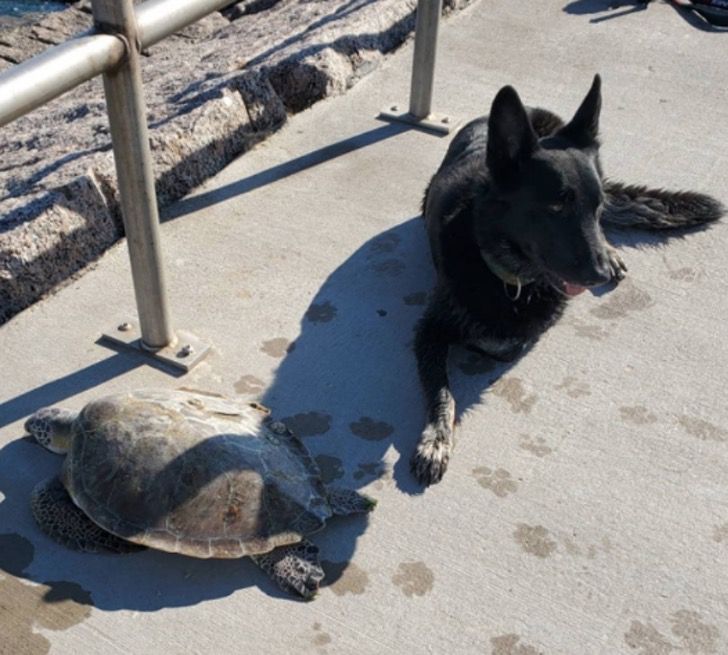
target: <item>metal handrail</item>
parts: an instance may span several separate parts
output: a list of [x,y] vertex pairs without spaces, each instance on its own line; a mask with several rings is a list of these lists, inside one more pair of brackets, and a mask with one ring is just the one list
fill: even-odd
[[0,73],[0,127],[47,103],[62,94],[93,78],[116,65],[124,57],[125,48],[123,42],[114,36],[85,33],[57,46],[52,47],[36,56]]
[[422,120],[429,116],[431,112],[437,37],[440,16],[442,9],[442,0],[431,1],[427,2],[419,2],[416,19],[415,40],[410,95],[409,113],[417,120]]
[[[125,52],[124,40],[115,35],[104,33],[95,27],[72,38],[67,42],[51,47],[41,54],[0,73],[0,127],[31,111],[83,83],[113,68],[120,62]],[[211,13],[230,5],[230,0],[148,0],[135,7],[137,30],[140,48],[145,49]],[[93,6],[98,6],[98,0],[94,0]]]
[[[28,60],[0,73],[0,127],[100,74],[104,76],[104,86],[125,231],[127,240],[139,320],[140,334],[138,340],[132,324],[125,322],[105,336],[119,344],[147,352],[177,367],[187,371],[205,355],[209,347],[190,334],[177,333],[172,329],[167,304],[159,232],[159,219],[152,168],[140,65],[140,51],[229,4],[232,0],[149,0],[135,7],[132,0],[92,0],[93,28]],[[443,0],[418,0],[417,20],[409,121],[426,123],[430,110],[437,30]]]
[[132,0],[92,0],[93,15],[97,28],[124,40],[126,56],[117,66],[104,72],[103,78],[122,212],[129,250],[142,337],[141,346],[148,350],[157,351],[175,343],[176,337],[171,327],[164,278],[159,230],[159,220],[141,74],[140,56],[141,42]]
[[380,118],[385,120],[405,123],[409,125],[442,134],[448,134],[457,124],[450,115],[432,112],[432,101],[438,29],[442,8],[443,0],[418,0],[409,105],[409,111],[400,113],[399,103],[393,104],[380,112]]

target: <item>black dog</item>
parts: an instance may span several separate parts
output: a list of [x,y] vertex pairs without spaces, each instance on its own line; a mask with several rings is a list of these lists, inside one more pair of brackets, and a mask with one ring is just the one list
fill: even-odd
[[568,298],[588,288],[623,278],[627,268],[602,235],[601,222],[647,229],[682,228],[715,221],[726,211],[719,201],[699,193],[653,190],[604,180],[599,160],[598,124],[601,104],[600,78],[597,74],[584,101],[568,125],[547,110],[525,108],[513,87],[501,88],[493,102],[489,117],[473,120],[457,134],[424,196],[424,217],[439,281],[417,330],[415,348],[419,373],[426,396],[428,420],[411,462],[413,472],[422,484],[438,483],[445,472],[453,445],[455,405],[449,386],[446,364],[450,344],[463,343],[499,360],[513,361],[560,317]]

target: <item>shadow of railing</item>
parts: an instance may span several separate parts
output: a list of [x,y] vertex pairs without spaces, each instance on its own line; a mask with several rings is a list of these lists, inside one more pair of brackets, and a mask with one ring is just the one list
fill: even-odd
[[41,407],[53,405],[60,403],[67,399],[101,385],[117,377],[127,373],[148,362],[132,355],[115,354],[79,370],[41,385],[0,403],[0,429],[20,419],[28,416]]
[[323,163],[399,135],[414,128],[405,124],[388,123],[328,145],[249,176],[221,187],[183,199],[162,211],[162,220],[175,219],[185,215],[229,200],[286,178]]

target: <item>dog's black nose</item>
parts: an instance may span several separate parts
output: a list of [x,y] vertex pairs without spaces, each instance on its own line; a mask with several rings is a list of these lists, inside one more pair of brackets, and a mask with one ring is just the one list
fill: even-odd
[[592,253],[590,257],[585,262],[584,259],[578,267],[578,271],[573,281],[585,287],[593,287],[602,285],[611,281],[612,277],[611,272],[606,254],[598,253]]
[[611,282],[612,278],[611,274],[601,274],[595,278],[586,285],[590,287],[595,287],[603,285]]
[[592,274],[583,278],[582,284],[587,287],[595,287],[603,285],[611,282],[612,278],[611,274],[607,271],[597,271]]

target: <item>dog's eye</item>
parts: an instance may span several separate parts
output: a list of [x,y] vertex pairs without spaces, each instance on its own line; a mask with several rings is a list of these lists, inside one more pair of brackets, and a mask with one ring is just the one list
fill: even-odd
[[558,200],[547,205],[547,212],[554,214],[560,214],[564,209],[566,204],[572,202],[575,198],[575,194],[574,190],[570,188],[566,188],[559,193]]

